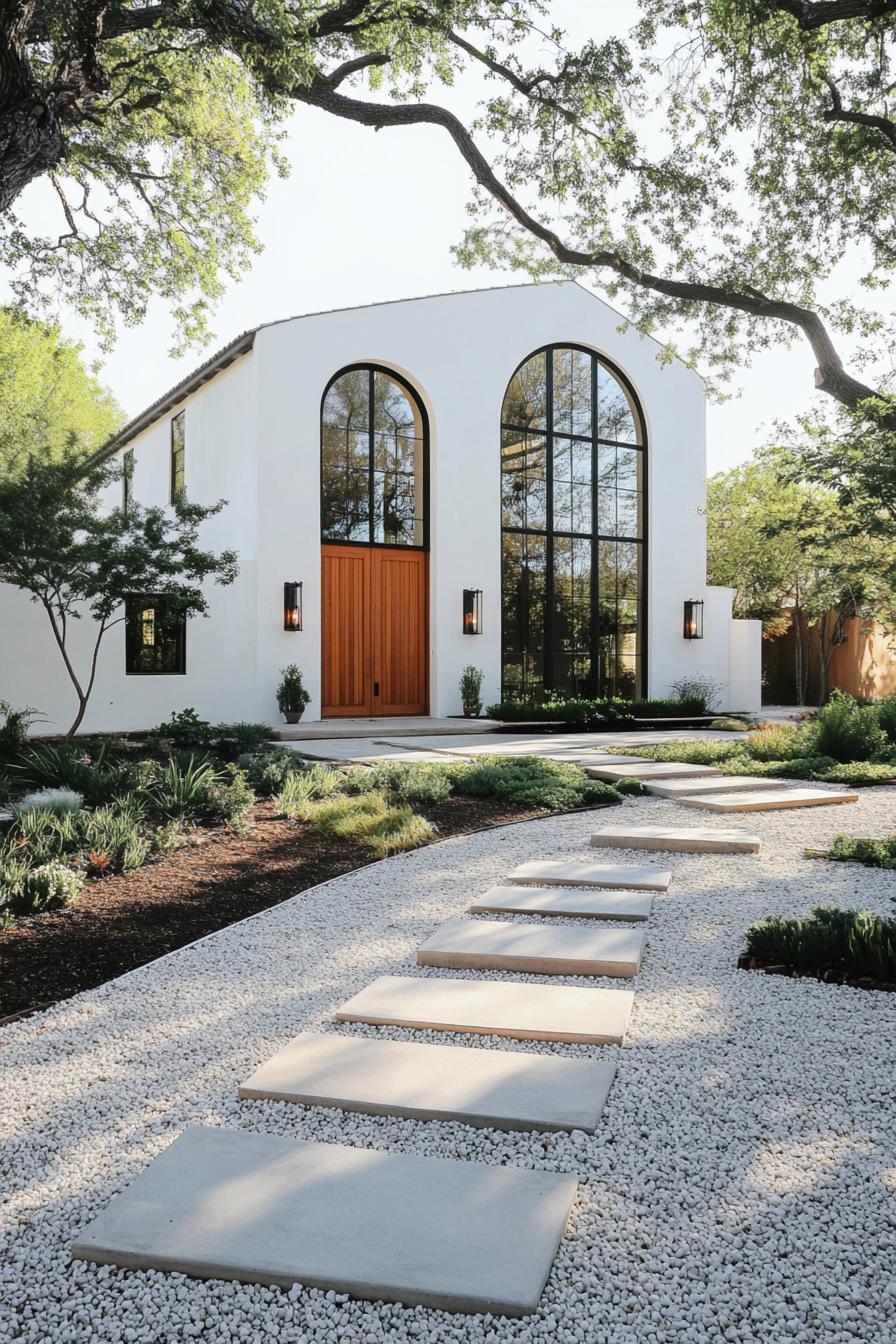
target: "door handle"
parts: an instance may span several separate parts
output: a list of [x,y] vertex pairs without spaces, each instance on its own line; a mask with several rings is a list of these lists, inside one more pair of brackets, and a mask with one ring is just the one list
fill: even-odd
[[378,680],[373,683],[373,695],[377,698],[380,694],[380,684]]

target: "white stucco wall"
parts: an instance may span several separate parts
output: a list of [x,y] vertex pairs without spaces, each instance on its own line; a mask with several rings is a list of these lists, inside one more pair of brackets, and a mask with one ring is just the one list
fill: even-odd
[[[238,549],[241,575],[231,589],[209,589],[212,617],[189,621],[185,677],[125,677],[122,628],[108,636],[87,728],[142,728],[189,704],[207,718],[278,720],[273,694],[282,665],[298,662],[312,697],[306,718],[320,717],[320,573],[319,452],[321,396],[332,376],[348,364],[371,361],[400,372],[419,393],[430,419],[430,712],[439,715],[460,712],[458,679],[468,661],[485,671],[484,701],[497,700],[500,689],[500,480],[499,425],[502,401],[513,371],[535,350],[552,342],[588,346],[624,369],[645,413],[648,449],[648,693],[661,696],[678,677],[700,672],[728,686],[732,649],[737,650],[739,708],[759,696],[759,653],[731,637],[730,591],[707,588],[705,572],[705,397],[700,377],[681,363],[660,364],[657,343],[631,329],[620,332],[621,317],[571,281],[560,285],[526,285],[394,303],[293,319],[258,330],[253,350],[187,398],[187,493],[204,504],[224,495],[230,506],[203,529],[206,545]],[[0,615],[14,639],[0,654],[0,697],[43,707],[54,728],[63,726],[71,701],[41,614],[10,590],[0,593]],[[134,495],[142,503],[164,503],[168,495],[170,419],[176,407],[130,443],[135,459]],[[291,579],[303,582],[304,629],[298,634],[282,630],[282,584]],[[482,588],[484,633],[476,638],[461,634],[462,588]],[[705,599],[705,639],[686,642],[682,636],[683,601],[692,597]]]

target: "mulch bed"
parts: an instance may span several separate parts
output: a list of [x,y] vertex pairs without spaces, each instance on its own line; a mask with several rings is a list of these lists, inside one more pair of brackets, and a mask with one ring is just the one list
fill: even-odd
[[[320,834],[299,823],[275,819],[269,802],[256,807],[257,825],[243,837],[224,830],[199,832],[195,841],[138,869],[90,883],[73,906],[19,919],[0,934],[0,1024],[96,986],[201,937],[279,903],[308,888],[371,862],[371,851],[362,844]],[[440,839],[494,825],[547,815],[542,811],[516,808],[498,800],[451,798],[440,804],[416,808],[438,827]]]
[[878,980],[873,977],[861,977],[851,976],[840,967],[821,967],[814,969],[800,968],[786,964],[767,963],[744,953],[738,960],[738,969],[762,972],[769,975],[777,975],[792,978],[811,978],[823,982],[870,990],[875,990],[892,993],[896,992],[896,983]]

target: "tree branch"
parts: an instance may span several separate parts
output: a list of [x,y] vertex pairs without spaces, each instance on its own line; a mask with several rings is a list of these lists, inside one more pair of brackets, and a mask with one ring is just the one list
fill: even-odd
[[676,280],[653,274],[627,260],[619,252],[607,250],[585,251],[568,245],[552,230],[527,211],[495,173],[464,124],[448,110],[433,104],[376,104],[350,98],[320,83],[310,86],[297,86],[290,91],[293,98],[333,114],[374,128],[427,124],[447,130],[475,179],[523,229],[545,244],[561,263],[578,268],[608,270],[632,284],[680,301],[715,304],[758,318],[782,321],[798,328],[810,344],[817,361],[815,386],[851,410],[879,393],[847,373],[820,315],[797,304],[773,299],[752,287],[733,288],[697,281]]
[[804,31],[812,31],[834,23],[855,20],[872,20],[896,14],[896,0],[765,0],[769,11],[789,13]]
[[833,105],[821,113],[825,122],[836,122],[861,125],[878,131],[883,135],[883,146],[896,155],[896,123],[886,117],[844,108],[839,90],[833,80],[825,75],[823,79],[831,95]]

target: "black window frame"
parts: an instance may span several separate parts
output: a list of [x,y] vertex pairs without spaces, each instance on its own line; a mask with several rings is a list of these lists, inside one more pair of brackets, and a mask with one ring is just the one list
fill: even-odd
[[[174,504],[181,498],[186,498],[186,435],[185,408],[172,417],[170,424],[170,476],[169,503]],[[176,427],[179,427],[180,437],[179,445],[175,444]],[[178,473],[182,479],[179,489],[177,483]],[[180,461],[180,467],[178,472],[178,457]]]
[[[368,362],[358,362],[343,367],[329,379],[322,394],[320,412],[319,500],[321,544],[396,549],[404,551],[430,551],[430,481],[429,477],[430,445],[429,419],[421,398],[410,382],[399,373],[385,365]],[[420,417],[421,430],[422,480],[421,494],[423,511],[420,543],[409,543],[375,540],[374,477],[374,377],[378,372],[400,386],[407,395]],[[332,387],[343,377],[351,372],[365,372],[369,375],[367,428],[368,446],[367,467],[368,489],[368,536],[366,540],[333,538],[324,533],[323,499],[324,475],[324,413],[327,397]]]
[[[166,611],[171,594],[157,593],[153,594],[130,594],[125,600],[125,676],[169,676],[186,674],[186,633],[187,617],[183,608],[173,606]],[[176,629],[174,633],[174,667],[147,668],[134,665],[137,653],[138,627],[143,625],[142,612],[149,606],[164,610],[164,621],[176,621]]]
[[124,452],[122,460],[122,509],[124,516],[128,516],[133,500],[133,479],[135,462],[133,449],[129,449]]
[[[501,673],[502,697],[521,694],[527,699],[526,669],[533,659],[541,662],[542,675],[538,693],[550,694],[557,689],[557,661],[561,656],[554,639],[555,583],[555,539],[587,540],[591,547],[590,602],[590,651],[591,669],[586,686],[571,692],[594,698],[618,692],[601,686],[600,613],[601,594],[599,579],[600,549],[602,541],[639,546],[637,643],[635,699],[644,695],[648,680],[648,611],[649,463],[647,426],[641,403],[629,378],[614,362],[596,350],[575,342],[553,342],[530,352],[513,370],[501,401],[499,442],[503,451],[505,431],[543,440],[545,483],[545,527],[505,525],[503,454],[499,452],[501,547]],[[544,540],[544,616],[538,648],[529,653],[524,645],[512,660],[508,658],[505,619],[505,537],[508,533],[524,538],[538,538]],[[639,535],[633,536],[599,531],[599,455],[601,446],[634,450],[640,454]],[[554,527],[554,461],[556,440],[591,444],[591,530],[585,533]],[[554,355],[564,351],[577,351],[590,358],[591,434],[582,434],[554,428]],[[503,418],[509,394],[518,373],[541,355],[545,362],[545,426],[519,424]],[[601,366],[620,383],[628,398],[635,426],[637,443],[599,436],[598,370]],[[504,672],[511,660],[522,669],[520,688],[509,686]]]

